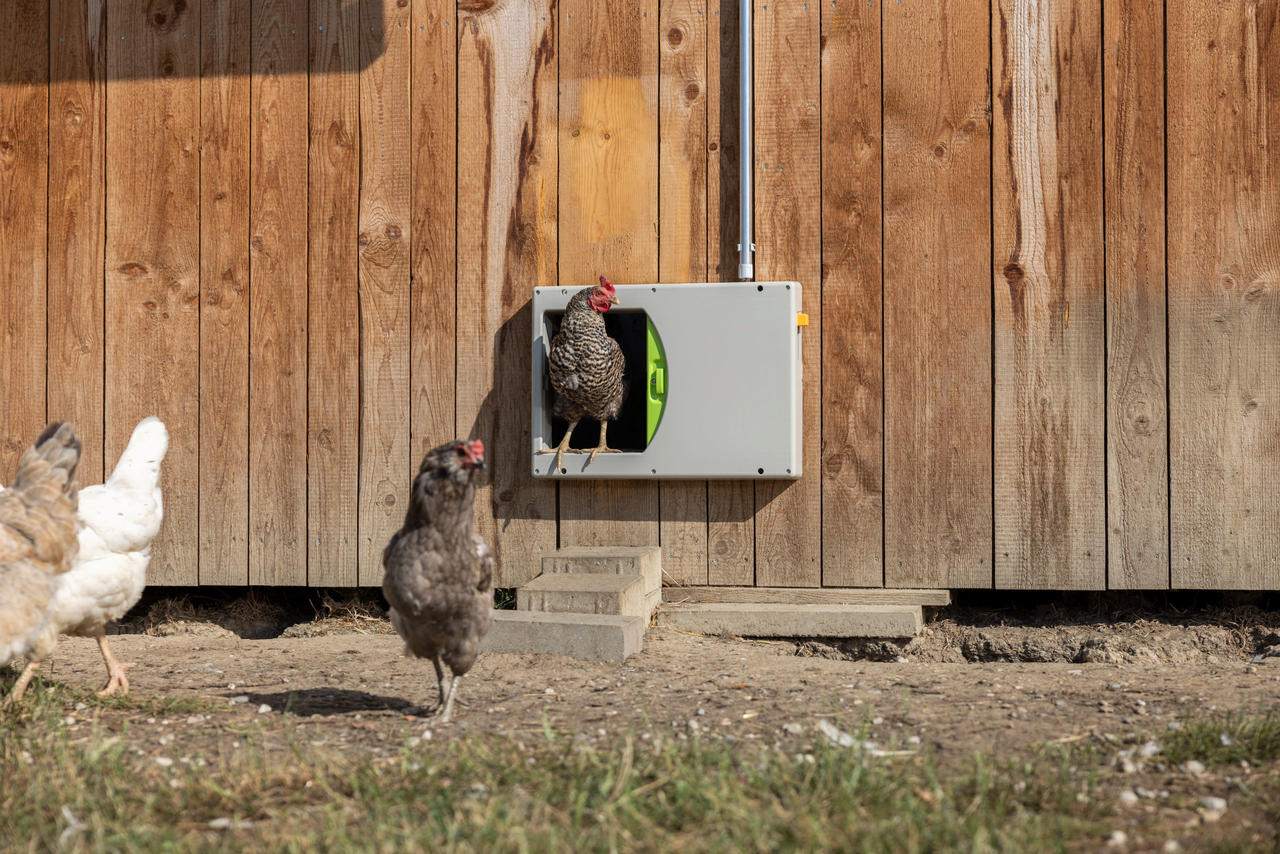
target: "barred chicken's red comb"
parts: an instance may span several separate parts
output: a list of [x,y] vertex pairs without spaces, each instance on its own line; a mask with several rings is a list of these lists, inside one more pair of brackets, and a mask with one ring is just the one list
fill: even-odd
[[608,295],[612,295],[615,293],[615,289],[612,284],[605,276],[601,275],[599,278],[600,286]]

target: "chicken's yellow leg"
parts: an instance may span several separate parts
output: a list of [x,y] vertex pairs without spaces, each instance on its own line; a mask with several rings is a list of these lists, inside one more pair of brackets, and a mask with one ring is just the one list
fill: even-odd
[[556,458],[554,468],[555,473],[560,473],[562,466],[562,459],[565,452],[581,453],[582,452],[569,447],[570,440],[574,430],[580,419],[575,419],[569,426],[559,446],[555,449],[541,449],[537,452],[541,454],[556,453]]
[[29,661],[22,673],[11,689],[11,693],[3,702],[4,707],[22,700],[26,687],[40,666],[40,661]]
[[112,653],[107,643],[105,630],[99,629],[96,636],[97,642],[106,665],[109,677],[108,681],[101,690],[97,692],[99,696],[107,696],[115,694],[118,690],[124,694],[128,694],[130,685],[125,675],[125,669],[133,665],[119,662]]
[[587,462],[588,466],[594,459],[598,453],[621,453],[619,449],[608,448],[606,440],[606,434],[608,421],[600,421],[600,438],[598,446],[591,451]]

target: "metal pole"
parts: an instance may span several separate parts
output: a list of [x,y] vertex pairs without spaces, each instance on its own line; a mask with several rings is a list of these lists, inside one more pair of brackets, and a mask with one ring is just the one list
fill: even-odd
[[752,18],[753,0],[740,0],[740,195],[740,261],[738,273],[739,279],[748,280],[754,278],[753,254],[755,250],[753,239],[753,133],[752,129],[753,91],[752,55],[753,49]]

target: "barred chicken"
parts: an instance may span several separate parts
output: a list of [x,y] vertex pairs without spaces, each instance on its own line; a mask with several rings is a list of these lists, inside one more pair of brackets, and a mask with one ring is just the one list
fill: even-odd
[[[441,722],[450,720],[459,680],[469,671],[478,656],[480,645],[492,622],[494,559],[488,546],[472,528],[476,474],[485,467],[483,443],[478,440],[470,442],[455,440],[428,451],[415,478],[404,523],[385,549],[383,592],[391,607],[390,620],[407,645],[404,654],[433,660],[440,699],[430,711],[441,712]],[[442,665],[447,665],[452,675],[446,695]]]
[[[108,681],[99,694],[128,693],[129,683],[124,671],[129,665],[117,661],[106,640],[106,624],[123,616],[139,599],[145,587],[152,542],[158,534],[164,514],[159,482],[160,468],[170,442],[166,426],[156,417],[147,417],[136,426],[126,447],[106,483],[80,489],[77,512],[82,524],[78,537],[79,551],[70,570],[63,576],[53,602],[52,625],[56,633],[95,638],[108,671]],[[25,685],[41,664],[40,659],[32,658],[21,678]]]
[[[82,447],[70,425],[56,422],[45,428],[34,445],[22,455],[12,487],[0,494],[0,667],[19,657],[41,662],[52,650],[58,633],[53,618],[53,602],[62,576],[70,568],[78,550],[77,492],[74,477]],[[25,673],[15,683],[6,704],[22,699],[30,674]]]
[[624,401],[626,363],[619,343],[607,333],[603,316],[611,306],[619,303],[614,286],[602,275],[598,286],[581,290],[570,299],[558,331],[551,343],[549,353],[549,373],[551,385],[556,394],[552,415],[565,419],[569,425],[561,442],[556,449],[543,449],[539,453],[556,453],[555,472],[562,472],[563,454],[584,452],[570,447],[571,437],[577,425],[584,417],[594,419],[600,423],[599,443],[590,453],[586,464],[593,462],[598,453],[616,453],[620,451],[608,447],[606,436],[608,422],[617,418]]

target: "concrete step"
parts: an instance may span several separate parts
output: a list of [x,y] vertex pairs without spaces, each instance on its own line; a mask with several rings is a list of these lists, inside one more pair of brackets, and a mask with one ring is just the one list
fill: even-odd
[[560,654],[582,659],[621,661],[641,650],[648,620],[638,616],[583,614],[500,610],[494,612],[494,623],[482,643],[481,652],[525,654]]
[[517,608],[522,611],[640,616],[647,619],[652,611],[645,593],[641,576],[633,574],[577,573],[541,574],[517,589]]
[[657,624],[703,634],[726,634],[749,637],[859,637],[897,638],[917,636],[923,625],[922,608],[917,605],[802,605],[747,603],[701,603],[662,606],[657,615]]
[[656,546],[635,547],[566,547],[542,558],[542,575],[565,574],[600,574],[639,575],[643,580],[643,589],[646,595],[657,592],[660,599],[662,578],[661,549]]

